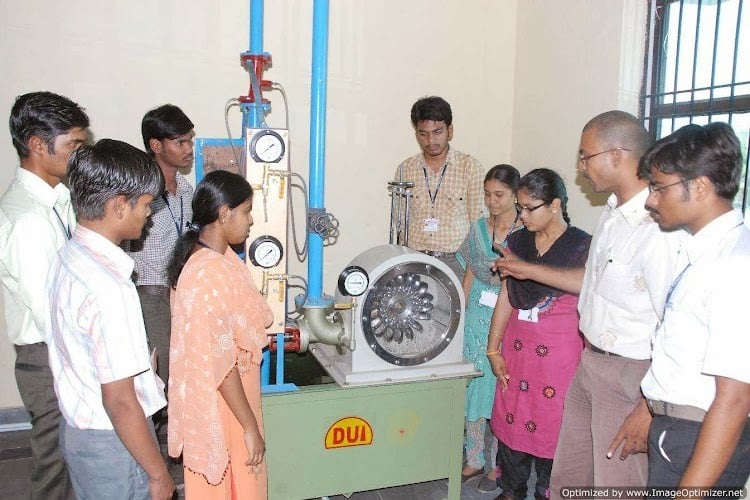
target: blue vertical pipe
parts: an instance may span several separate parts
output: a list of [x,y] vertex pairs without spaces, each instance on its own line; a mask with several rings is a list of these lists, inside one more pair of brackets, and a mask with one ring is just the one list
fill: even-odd
[[[313,37],[311,83],[310,157],[309,166],[309,205],[310,209],[324,208],[324,177],[327,76],[327,60],[329,4],[328,0],[315,0],[313,8]],[[308,304],[313,305],[322,300],[323,241],[320,235],[311,231],[309,235],[308,286]]]
[[[249,0],[250,8],[249,47],[248,54],[261,54],[263,50],[264,4],[264,0]],[[257,116],[259,108],[255,104],[249,103],[241,106],[243,117],[243,123],[242,134],[245,139],[246,131],[247,127],[257,128],[259,121]],[[261,366],[261,384],[265,386],[270,385],[270,372],[271,354],[269,350],[263,352],[263,360]],[[254,68],[246,68],[250,72],[254,71]]]
[[[250,19],[249,42],[249,51],[245,54],[256,55],[262,55],[263,51],[263,47],[264,5],[264,0],[250,0]],[[265,110],[258,87],[253,89],[253,93],[255,97],[256,101],[251,103],[245,103],[241,105],[241,110],[243,114],[243,130],[242,134],[245,140],[246,128],[260,128],[265,126],[265,122],[264,118]],[[251,66],[246,68],[250,74],[251,81],[255,77],[254,68]]]
[[264,0],[250,0],[250,21],[249,44],[249,52],[252,54],[262,54],[263,50],[263,40]]

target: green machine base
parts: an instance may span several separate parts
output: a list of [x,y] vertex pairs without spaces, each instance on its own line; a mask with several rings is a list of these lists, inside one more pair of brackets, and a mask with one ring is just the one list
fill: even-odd
[[342,388],[335,384],[301,387],[299,391],[264,395],[262,403],[266,438],[269,500],[295,500],[349,493],[448,478],[448,500],[458,500],[460,496],[465,397],[467,377],[385,385]]

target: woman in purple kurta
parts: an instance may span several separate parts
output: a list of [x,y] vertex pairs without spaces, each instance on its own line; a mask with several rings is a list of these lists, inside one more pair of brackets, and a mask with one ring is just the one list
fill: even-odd
[[[523,499],[526,495],[526,486],[533,461],[537,475],[535,498],[548,497],[549,477],[562,420],[563,401],[583,349],[583,342],[578,330],[577,297],[564,291],[548,287],[533,281],[508,278],[493,315],[488,346],[488,357],[498,380],[490,427],[499,439],[498,464],[501,473],[497,483],[503,490],[501,497]],[[537,169],[523,176],[517,195],[519,213],[525,228],[508,237],[508,247],[517,258],[552,267],[583,267],[591,239],[587,233],[569,225],[566,209],[567,197],[562,179],[550,169]],[[502,338],[502,347],[499,351],[491,346],[500,344],[494,337]]]

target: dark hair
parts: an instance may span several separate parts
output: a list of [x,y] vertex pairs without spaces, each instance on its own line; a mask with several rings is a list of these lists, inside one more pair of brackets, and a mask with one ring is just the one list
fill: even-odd
[[102,139],[94,145],[83,145],[72,154],[68,162],[68,174],[73,207],[78,219],[99,220],[105,216],[105,203],[117,196],[124,195],[133,207],[140,196],[149,194],[157,198],[164,189],[164,179],[160,169],[154,160],[144,152],[124,142],[111,139]]
[[219,217],[220,208],[225,205],[232,209],[253,198],[252,188],[245,178],[240,175],[224,170],[216,170],[207,174],[197,186],[192,201],[193,220],[188,226],[186,231],[178,238],[167,271],[170,286],[175,287],[181,272],[199,238],[201,229],[206,226],[216,221]]
[[413,126],[416,127],[419,121],[442,121],[449,127],[452,123],[452,113],[450,105],[443,98],[435,96],[430,96],[421,98],[415,102],[411,109],[411,121]]
[[739,141],[733,129],[726,123],[717,122],[702,126],[693,124],[682,127],[670,135],[659,140],[644,154],[639,165],[639,176],[650,180],[652,167],[665,174],[675,174],[685,181],[704,176],[710,180],[718,196],[731,201],[737,195],[742,164],[742,155]]
[[487,173],[484,179],[485,183],[490,180],[496,180],[506,185],[515,193],[518,189],[521,177],[519,171],[513,166],[506,164],[500,164],[492,167]]
[[636,158],[640,158],[649,146],[652,141],[641,120],[629,113],[617,110],[613,110],[598,115],[591,119],[583,128],[583,133],[592,129],[596,131],[596,136],[604,149],[615,148],[623,148],[629,150]]
[[164,139],[173,139],[188,133],[194,129],[194,125],[191,121],[179,107],[171,104],[165,104],[149,111],[144,115],[141,125],[141,129],[144,145],[148,153],[153,156],[153,152],[149,144],[151,139],[156,139],[160,141]]
[[553,202],[555,198],[560,199],[563,219],[566,223],[570,223],[570,219],[567,212],[567,204],[568,198],[566,188],[562,179],[559,174],[550,169],[544,168],[539,168],[531,171],[524,175],[520,180],[519,189],[525,189],[532,198],[542,201],[547,205]]
[[40,137],[46,144],[50,153],[54,155],[54,141],[57,136],[65,134],[78,127],[85,129],[89,127],[89,119],[84,110],[76,103],[66,97],[50,92],[34,92],[18,96],[12,108],[9,120],[9,126],[13,144],[20,158],[24,159],[29,155],[28,142],[32,136]]

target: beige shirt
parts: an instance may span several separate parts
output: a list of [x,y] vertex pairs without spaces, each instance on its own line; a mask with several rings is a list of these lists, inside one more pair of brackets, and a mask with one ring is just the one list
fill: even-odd
[[[483,206],[483,167],[479,161],[468,155],[453,149],[449,149],[444,168],[435,172],[427,166],[422,152],[400,163],[393,178],[397,181],[410,181],[415,183],[410,208],[409,240],[408,245],[412,249],[448,252],[456,252],[468,233],[471,224],[480,218]],[[433,203],[430,192],[435,199]]]

